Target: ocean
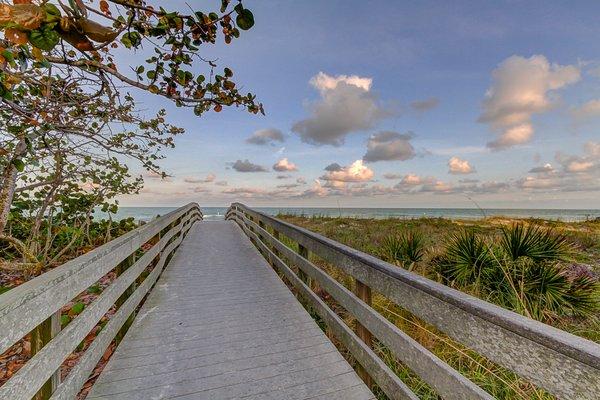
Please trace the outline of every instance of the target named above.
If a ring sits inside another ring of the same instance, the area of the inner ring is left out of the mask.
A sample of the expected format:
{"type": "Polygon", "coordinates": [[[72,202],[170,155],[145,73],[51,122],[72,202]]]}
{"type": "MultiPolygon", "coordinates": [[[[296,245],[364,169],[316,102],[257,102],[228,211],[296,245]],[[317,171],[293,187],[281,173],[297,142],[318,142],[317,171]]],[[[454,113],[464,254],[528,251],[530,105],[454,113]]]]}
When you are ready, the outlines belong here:
{"type": "MultiPolygon", "coordinates": [[[[485,217],[500,216],[523,218],[536,218],[552,220],[573,221],[581,221],[600,218],[600,209],[501,209],[453,208],[319,208],[257,207],[254,208],[270,215],[287,214],[310,216],[350,217],[383,219],[381,218],[416,218],[425,217],[457,219],[480,219],[485,217]]],[[[148,221],[159,215],[163,215],[175,209],[175,207],[120,207],[118,212],[114,219],[132,217],[138,220],[148,221]]],[[[205,220],[222,220],[228,207],[201,207],[205,220]]],[[[96,218],[106,217],[100,212],[96,212],[96,218]]]]}

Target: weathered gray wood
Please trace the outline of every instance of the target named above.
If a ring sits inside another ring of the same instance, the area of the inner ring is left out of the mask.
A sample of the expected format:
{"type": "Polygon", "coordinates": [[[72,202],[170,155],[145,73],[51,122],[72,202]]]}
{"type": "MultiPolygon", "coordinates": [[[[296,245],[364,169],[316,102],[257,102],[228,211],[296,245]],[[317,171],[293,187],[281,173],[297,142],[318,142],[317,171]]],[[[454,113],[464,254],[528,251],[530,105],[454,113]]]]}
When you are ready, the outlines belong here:
{"type": "Polygon", "coordinates": [[[245,225],[240,225],[246,234],[254,237],[257,244],[275,265],[278,270],[293,284],[303,297],[324,321],[337,337],[364,368],[368,370],[373,379],[390,399],[397,400],[418,400],[418,398],[376,354],[344,323],[342,319],[323,302],[298,275],[270,250],[268,246],[258,239],[258,235],[245,225]]]}
{"type": "Polygon", "coordinates": [[[94,283],[161,230],[170,224],[174,219],[178,218],[192,210],[198,210],[198,204],[189,204],[138,228],[116,239],[54,269],[5,293],[0,296],[0,354],[59,309],[78,294],[94,283]]]}
{"type": "MultiPolygon", "coordinates": [[[[374,398],[349,365],[242,232],[233,222],[203,222],[192,227],[188,235],[157,282],[126,335],[90,392],[88,399],[143,399],[172,397],[196,399],[216,399],[247,395],[259,396],[292,389],[318,380],[336,387],[338,391],[355,387],[357,400],[374,398]],[[346,376],[342,386],[338,377],[342,374],[346,376]],[[213,301],[204,293],[215,296],[213,301]]],[[[315,388],[314,396],[322,395],[322,389],[315,388]]]]}
{"type": "MultiPolygon", "coordinates": [[[[158,244],[145,253],[139,260],[126,270],[92,303],[52,340],[48,343],[36,354],[14,375],[4,385],[0,386],[0,398],[29,400],[37,391],[54,373],[66,358],[87,335],[103,316],[149,264],[169,240],[177,234],[192,215],[187,215],[178,226],[169,231],[158,244]]],[[[170,247],[175,248],[177,242],[171,242],[170,247]]]]}
{"type": "MultiPolygon", "coordinates": [[[[48,319],[38,326],[31,332],[30,341],[31,355],[33,356],[39,352],[44,346],[56,336],[61,329],[60,318],[60,312],[56,312],[48,319]]],[[[47,400],[51,395],[60,382],[60,372],[56,371],[47,382],[46,381],[33,398],[33,400],[47,400]]]]}
{"type": "MultiPolygon", "coordinates": [[[[469,399],[476,400],[490,400],[494,398],[463,376],[433,354],[373,309],[344,286],[331,277],[327,273],[274,238],[265,231],[263,235],[268,243],[293,264],[298,266],[309,276],[315,280],[343,307],[377,337],[379,341],[389,348],[392,353],[446,399],[463,400],[469,399]]],[[[238,216],[243,219],[243,214],[238,216]]],[[[248,220],[244,222],[251,224],[248,220]]]]}
{"type": "Polygon", "coordinates": [[[350,275],[371,287],[456,340],[473,349],[495,362],[514,371],[535,384],[564,399],[596,399],[600,388],[600,345],[517,314],[445,286],[314,233],[235,203],[237,208],[301,244],[327,261],[341,268],[350,275]]]}
{"type": "MultiPolygon", "coordinates": [[[[154,284],[162,271],[165,263],[165,258],[160,258],[151,272],[136,290],[125,302],[113,316],[91,344],[75,367],[70,373],[63,383],[59,385],[50,400],[67,400],[75,398],[111,342],[128,318],[151,288],[154,284]]],[[[177,244],[173,243],[160,251],[170,252],[181,242],[186,233],[194,222],[189,220],[182,230],[177,244]]],[[[154,245],[158,246],[160,242],[154,245]]]]}

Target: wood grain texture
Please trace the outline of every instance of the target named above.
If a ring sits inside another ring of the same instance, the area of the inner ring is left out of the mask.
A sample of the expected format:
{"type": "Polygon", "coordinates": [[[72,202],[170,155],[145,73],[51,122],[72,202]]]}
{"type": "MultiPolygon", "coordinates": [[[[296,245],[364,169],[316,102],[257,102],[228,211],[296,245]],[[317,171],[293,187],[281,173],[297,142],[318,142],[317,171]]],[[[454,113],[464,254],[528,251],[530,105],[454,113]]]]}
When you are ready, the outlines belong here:
{"type": "Polygon", "coordinates": [[[335,265],[425,321],[433,325],[453,338],[495,362],[513,371],[562,399],[596,399],[600,389],[600,345],[593,342],[533,320],[430,280],[317,234],[248,208],[241,204],[234,203],[235,210],[239,210],[297,242],[328,262],[335,265]]]}
{"type": "Polygon", "coordinates": [[[179,399],[226,399],[242,397],[254,399],[319,398],[375,399],[373,395],[360,380],[353,370],[234,222],[218,221],[195,224],[161,276],[125,337],[89,394],[88,399],[159,399],[175,397],[179,399]]]}
{"type": "MultiPolygon", "coordinates": [[[[435,389],[438,394],[449,400],[492,400],[491,396],[472,382],[453,369],[373,309],[365,302],[325,272],[271,236],[266,231],[262,233],[269,244],[278,250],[282,257],[297,266],[317,282],[343,307],[372,332],[379,341],[389,348],[392,353],[431,386],[435,389]]],[[[251,226],[252,222],[247,219],[243,219],[243,215],[239,215],[240,221],[251,226]]]]}
{"type": "Polygon", "coordinates": [[[198,204],[189,204],[148,223],[83,255],[45,273],[1,295],[0,302],[0,354],[3,352],[81,292],[94,283],[160,231],[169,225],[172,221],[194,209],[198,210],[198,204]]]}
{"type": "MultiPolygon", "coordinates": [[[[135,280],[170,239],[178,235],[188,220],[194,217],[190,213],[182,222],[167,233],[156,246],[154,246],[120,276],[93,302],[87,308],[62,330],[36,354],[14,375],[6,383],[0,387],[0,399],[26,400],[31,398],[36,392],[58,369],[63,362],[83,340],[100,319],[135,280]]],[[[174,248],[177,243],[173,242],[170,251],[174,248]]]]}

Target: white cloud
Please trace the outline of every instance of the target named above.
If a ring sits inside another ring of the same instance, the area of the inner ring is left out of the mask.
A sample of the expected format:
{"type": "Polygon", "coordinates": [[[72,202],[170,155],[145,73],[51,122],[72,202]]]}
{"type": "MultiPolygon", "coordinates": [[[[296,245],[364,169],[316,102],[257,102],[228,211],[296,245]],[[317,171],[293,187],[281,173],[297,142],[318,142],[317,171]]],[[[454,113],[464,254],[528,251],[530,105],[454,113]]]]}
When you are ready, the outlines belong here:
{"type": "Polygon", "coordinates": [[[215,185],[220,186],[227,186],[228,184],[228,182],[226,181],[219,181],[215,182],[215,185]]]}
{"type": "Polygon", "coordinates": [[[392,131],[382,131],[369,137],[367,145],[367,151],[363,158],[364,162],[370,162],[394,160],[400,160],[402,161],[414,158],[416,154],[415,150],[410,141],[414,136],[411,132],[404,134],[392,131]]]}
{"type": "Polygon", "coordinates": [[[546,173],[552,173],[556,171],[550,163],[547,163],[542,166],[535,167],[528,171],[531,173],[539,173],[537,174],[546,173]]]}
{"type": "Polygon", "coordinates": [[[533,127],[530,123],[524,123],[526,124],[519,125],[505,129],[502,133],[495,141],[488,142],[488,146],[493,149],[498,150],[508,148],[517,145],[526,143],[530,141],[533,136],[534,132],[533,127]]]}
{"type": "Polygon", "coordinates": [[[184,178],[184,182],[189,183],[211,183],[215,181],[216,177],[217,176],[213,173],[209,173],[204,179],[200,178],[188,177],[184,178]]]}
{"type": "Polygon", "coordinates": [[[466,160],[461,159],[457,157],[451,157],[448,162],[448,166],[449,168],[448,173],[457,175],[464,174],[470,174],[476,172],[475,168],[466,160]]]}
{"type": "Polygon", "coordinates": [[[283,133],[278,129],[272,128],[256,130],[250,137],[246,139],[246,142],[251,144],[260,145],[274,144],[274,142],[284,142],[285,139],[283,133]]]}
{"type": "Polygon", "coordinates": [[[273,169],[276,171],[281,172],[286,172],[297,171],[298,169],[296,165],[288,160],[287,158],[283,158],[273,165],[273,169]]]}
{"type": "Polygon", "coordinates": [[[566,155],[561,152],[557,152],[555,159],[562,165],[565,172],[570,173],[581,173],[596,170],[600,170],[600,142],[593,142],[591,141],[584,144],[583,149],[583,155],[566,155]]]}
{"type": "Polygon", "coordinates": [[[594,99],[585,103],[579,107],[574,108],[570,111],[573,117],[578,120],[584,120],[595,117],[600,116],[600,99],[594,99]]]}
{"type": "Polygon", "coordinates": [[[301,177],[300,177],[296,179],[296,182],[299,184],[305,184],[307,183],[305,179],[301,177]]]}
{"type": "Polygon", "coordinates": [[[279,188],[286,189],[292,189],[301,186],[300,184],[296,183],[293,183],[289,184],[284,184],[278,185],[275,187],[279,188]]]}
{"type": "Polygon", "coordinates": [[[581,172],[585,172],[590,170],[594,167],[594,163],[590,161],[582,160],[571,160],[565,167],[565,168],[567,172],[572,172],[576,173],[581,172]]]}
{"type": "Polygon", "coordinates": [[[488,147],[498,150],[525,143],[531,140],[534,132],[531,120],[532,116],[550,110],[556,103],[558,99],[554,91],[578,81],[581,75],[580,71],[576,66],[570,65],[564,66],[556,64],[550,64],[545,56],[537,55],[527,58],[515,55],[504,60],[492,73],[493,84],[486,94],[483,106],[483,112],[478,121],[487,123],[498,135],[497,139],[488,143],[488,147]]]}
{"type": "Polygon", "coordinates": [[[303,142],[318,145],[327,144],[337,146],[343,144],[347,134],[354,132],[370,129],[380,120],[392,114],[380,105],[376,97],[371,91],[372,78],[341,75],[334,77],[321,72],[309,81],[320,92],[321,98],[310,105],[311,116],[294,124],[291,130],[298,134],[303,142]]]}
{"type": "Polygon", "coordinates": [[[596,158],[600,158],[600,142],[594,142],[590,141],[584,144],[584,149],[585,153],[592,157],[596,158]]]}
{"type": "Polygon", "coordinates": [[[340,168],[334,169],[330,168],[331,165],[326,168],[327,172],[320,179],[337,182],[362,182],[371,180],[375,172],[363,164],[363,160],[357,160],[349,166],[343,168],[336,164],[340,168]]]}
{"type": "Polygon", "coordinates": [[[232,168],[237,171],[240,172],[268,172],[267,168],[263,167],[263,166],[251,163],[248,159],[244,160],[238,160],[234,163],[232,164],[232,168]]]}
{"type": "Polygon", "coordinates": [[[412,102],[410,105],[415,111],[424,112],[424,111],[428,111],[435,108],[439,105],[439,99],[434,97],[423,100],[417,101],[412,102]]]}
{"type": "Polygon", "coordinates": [[[346,76],[348,75],[339,75],[335,77],[330,76],[320,71],[317,75],[310,79],[310,83],[322,93],[327,91],[336,89],[339,84],[342,83],[355,86],[364,90],[365,91],[370,91],[372,84],[372,78],[360,77],[356,75],[346,76]]]}
{"type": "Polygon", "coordinates": [[[415,174],[406,174],[402,179],[400,183],[401,185],[412,186],[418,185],[422,184],[426,182],[430,182],[433,178],[424,178],[419,176],[415,174]]]}

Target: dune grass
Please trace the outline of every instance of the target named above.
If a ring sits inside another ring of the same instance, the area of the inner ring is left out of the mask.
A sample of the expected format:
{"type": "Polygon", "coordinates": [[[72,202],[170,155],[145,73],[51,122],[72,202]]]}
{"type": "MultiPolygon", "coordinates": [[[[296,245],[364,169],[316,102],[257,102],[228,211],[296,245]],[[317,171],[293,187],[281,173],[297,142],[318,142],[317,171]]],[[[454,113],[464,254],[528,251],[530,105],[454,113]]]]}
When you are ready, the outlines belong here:
{"type": "MultiPolygon", "coordinates": [[[[399,219],[364,219],[278,215],[282,219],[303,227],[427,277],[588,339],[600,342],[600,325],[597,315],[598,286],[597,275],[600,271],[600,222],[583,222],[569,223],[553,221],[492,218],[475,221],[448,220],[439,218],[399,219]],[[568,291],[583,290],[572,283],[575,276],[590,284],[584,289],[583,305],[573,305],[562,300],[573,300],[568,291]],[[442,262],[455,266],[447,276],[439,269],[442,262]],[[569,275],[554,263],[570,266],[569,275]],[[594,302],[593,308],[586,301],[594,302]]],[[[498,399],[546,400],[554,397],[506,369],[497,365],[455,341],[379,294],[373,293],[373,307],[408,334],[451,366],[498,399]]],[[[382,345],[376,341],[374,346],[377,353],[421,399],[440,399],[436,392],[399,361],[382,345]]],[[[353,280],[336,267],[312,255],[311,260],[348,288],[352,288],[353,280]]],[[[344,319],[350,327],[357,322],[324,293],[325,299],[344,319]]],[[[387,398],[375,388],[378,398],[387,398]]],[[[346,357],[353,363],[351,355],[345,353],[346,357]]]]}

